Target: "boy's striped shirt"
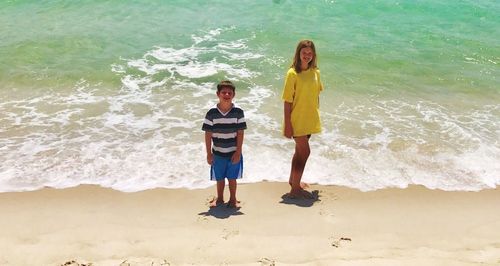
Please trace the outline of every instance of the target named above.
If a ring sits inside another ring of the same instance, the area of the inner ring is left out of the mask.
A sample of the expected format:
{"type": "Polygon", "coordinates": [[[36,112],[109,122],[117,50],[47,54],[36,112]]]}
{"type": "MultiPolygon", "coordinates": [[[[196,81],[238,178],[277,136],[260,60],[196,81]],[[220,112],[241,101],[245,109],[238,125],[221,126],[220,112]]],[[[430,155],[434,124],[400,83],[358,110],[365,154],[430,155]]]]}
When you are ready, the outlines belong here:
{"type": "Polygon", "coordinates": [[[202,128],[203,131],[207,131],[212,133],[212,152],[217,155],[226,157],[230,157],[236,151],[237,145],[236,138],[238,130],[243,130],[247,128],[243,110],[241,108],[234,106],[226,113],[221,112],[216,106],[212,108],[207,112],[202,128]]]}

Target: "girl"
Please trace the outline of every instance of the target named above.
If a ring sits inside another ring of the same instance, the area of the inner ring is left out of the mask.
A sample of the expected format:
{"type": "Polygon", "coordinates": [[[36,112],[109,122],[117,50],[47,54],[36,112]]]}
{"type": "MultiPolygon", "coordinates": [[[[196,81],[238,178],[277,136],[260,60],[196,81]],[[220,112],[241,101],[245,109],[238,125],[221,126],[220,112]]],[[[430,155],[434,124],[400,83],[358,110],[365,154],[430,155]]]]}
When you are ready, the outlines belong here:
{"type": "Polygon", "coordinates": [[[308,186],[304,183],[300,183],[304,171],[305,165],[310,154],[309,139],[312,134],[321,132],[321,126],[319,114],[319,95],[323,88],[320,78],[320,74],[317,64],[317,59],[315,47],[313,42],[309,40],[302,40],[297,45],[292,65],[286,75],[282,97],[284,104],[284,136],[288,138],[293,138],[295,142],[295,150],[292,161],[289,182],[291,188],[289,196],[295,198],[311,197],[312,195],[304,189],[308,186]]]}

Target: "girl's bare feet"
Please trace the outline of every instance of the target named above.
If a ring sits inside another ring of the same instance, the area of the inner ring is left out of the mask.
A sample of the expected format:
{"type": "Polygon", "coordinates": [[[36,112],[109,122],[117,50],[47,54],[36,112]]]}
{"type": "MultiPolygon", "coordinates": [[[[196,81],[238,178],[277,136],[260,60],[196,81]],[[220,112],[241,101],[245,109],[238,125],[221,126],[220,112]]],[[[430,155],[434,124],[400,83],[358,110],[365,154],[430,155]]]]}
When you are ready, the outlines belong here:
{"type": "MultiPolygon", "coordinates": [[[[309,184],[308,184],[304,182],[300,182],[300,187],[301,189],[305,189],[309,188],[309,184]]],[[[290,180],[289,183],[291,187],[292,185],[291,181],[290,180]]]]}
{"type": "Polygon", "coordinates": [[[313,199],[314,197],[312,193],[306,190],[301,188],[302,189],[293,189],[288,193],[288,197],[292,199],[313,199]]]}
{"type": "Polygon", "coordinates": [[[303,189],[296,189],[292,188],[288,194],[288,197],[292,199],[301,199],[303,197],[301,191],[303,189]]]}
{"type": "Polygon", "coordinates": [[[314,199],[314,195],[310,192],[306,190],[302,189],[301,192],[302,196],[306,199],[314,199]]]}

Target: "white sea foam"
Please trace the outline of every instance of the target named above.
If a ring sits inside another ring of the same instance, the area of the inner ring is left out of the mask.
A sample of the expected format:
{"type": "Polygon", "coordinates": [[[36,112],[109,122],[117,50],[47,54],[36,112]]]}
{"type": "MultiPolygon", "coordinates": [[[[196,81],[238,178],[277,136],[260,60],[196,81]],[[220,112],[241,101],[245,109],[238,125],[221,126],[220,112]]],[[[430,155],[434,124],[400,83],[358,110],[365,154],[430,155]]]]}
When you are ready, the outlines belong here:
{"type": "MultiPolygon", "coordinates": [[[[276,66],[276,62],[285,62],[283,58],[263,59],[261,53],[248,45],[249,39],[227,40],[224,34],[232,29],[214,29],[199,36],[192,36],[193,44],[182,48],[152,47],[142,58],[124,59],[122,64],[113,64],[110,69],[121,78],[121,88],[101,90],[100,84],[90,84],[84,80],[77,82],[70,93],[52,91],[31,95],[24,99],[0,101],[0,191],[32,190],[47,186],[62,188],[83,184],[96,184],[124,191],[135,191],[159,187],[179,188],[200,188],[212,185],[208,178],[209,168],[205,160],[204,141],[201,125],[206,111],[216,103],[215,85],[222,78],[233,79],[238,85],[235,103],[244,109],[248,125],[245,135],[244,150],[245,169],[243,182],[274,181],[288,181],[294,142],[281,136],[282,104],[276,89],[259,81],[261,74],[254,65],[276,66]]],[[[321,99],[323,132],[310,138],[312,153],[304,174],[304,182],[348,186],[366,191],[388,187],[405,187],[411,184],[419,184],[432,188],[448,190],[475,190],[494,187],[500,183],[499,105],[481,105],[458,107],[424,99],[345,95],[340,92],[333,97],[321,99]]]]}

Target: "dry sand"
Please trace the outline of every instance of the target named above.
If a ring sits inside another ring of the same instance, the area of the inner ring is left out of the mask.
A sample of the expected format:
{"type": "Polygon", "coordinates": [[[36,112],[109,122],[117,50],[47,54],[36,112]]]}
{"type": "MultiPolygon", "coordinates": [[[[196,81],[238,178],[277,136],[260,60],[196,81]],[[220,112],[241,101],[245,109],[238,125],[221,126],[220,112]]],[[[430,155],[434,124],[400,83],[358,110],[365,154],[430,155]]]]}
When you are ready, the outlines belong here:
{"type": "Polygon", "coordinates": [[[477,192],[447,192],[414,186],[406,189],[386,189],[370,192],[362,192],[344,187],[311,185],[311,190],[316,190],[317,198],[313,200],[291,200],[282,197],[288,189],[288,184],[263,182],[256,184],[239,184],[238,193],[242,208],[232,209],[222,206],[210,209],[208,203],[215,193],[215,187],[198,190],[174,189],[158,189],[133,193],[126,193],[89,185],[65,189],[46,189],[30,192],[0,193],[0,265],[196,265],[500,265],[500,189],[494,189],[477,192]]]}

